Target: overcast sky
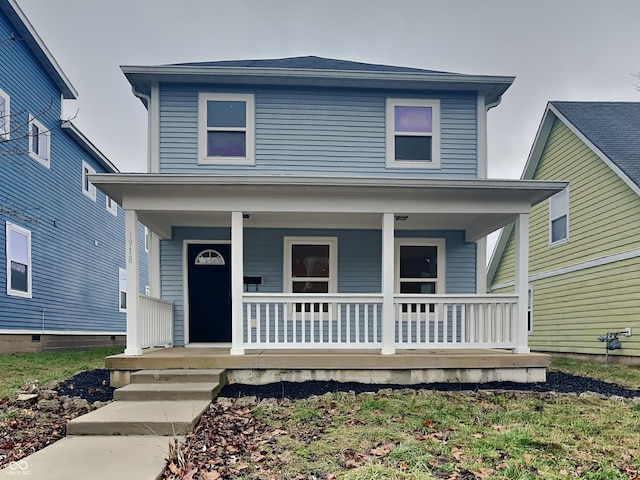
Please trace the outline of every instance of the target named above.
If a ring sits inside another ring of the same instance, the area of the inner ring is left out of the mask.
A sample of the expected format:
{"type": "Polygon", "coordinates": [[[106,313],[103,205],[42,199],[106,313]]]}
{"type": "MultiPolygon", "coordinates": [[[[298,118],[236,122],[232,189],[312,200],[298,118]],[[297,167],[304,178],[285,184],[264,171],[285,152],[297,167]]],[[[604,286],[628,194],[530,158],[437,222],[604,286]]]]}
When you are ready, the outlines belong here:
{"type": "Polygon", "coordinates": [[[74,122],[121,171],[144,171],[146,167],[146,109],[132,93],[119,65],[152,65],[198,61],[313,55],[374,63],[405,66],[460,73],[517,76],[500,105],[489,112],[489,177],[519,178],[548,100],[640,101],[632,73],[640,71],[640,1],[632,0],[438,0],[224,0],[18,0],[20,5],[80,95],[77,101],[65,101],[64,115],[78,114],[74,122]]]}

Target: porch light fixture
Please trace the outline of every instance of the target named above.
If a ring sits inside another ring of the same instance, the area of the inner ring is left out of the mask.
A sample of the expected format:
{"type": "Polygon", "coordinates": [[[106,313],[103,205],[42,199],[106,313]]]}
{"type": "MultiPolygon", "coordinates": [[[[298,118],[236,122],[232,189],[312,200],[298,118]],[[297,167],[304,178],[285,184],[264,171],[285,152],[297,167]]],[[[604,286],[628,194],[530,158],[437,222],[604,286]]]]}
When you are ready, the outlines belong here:
{"type": "Polygon", "coordinates": [[[408,219],[408,215],[395,215],[395,220],[398,221],[406,221],[408,219]]]}

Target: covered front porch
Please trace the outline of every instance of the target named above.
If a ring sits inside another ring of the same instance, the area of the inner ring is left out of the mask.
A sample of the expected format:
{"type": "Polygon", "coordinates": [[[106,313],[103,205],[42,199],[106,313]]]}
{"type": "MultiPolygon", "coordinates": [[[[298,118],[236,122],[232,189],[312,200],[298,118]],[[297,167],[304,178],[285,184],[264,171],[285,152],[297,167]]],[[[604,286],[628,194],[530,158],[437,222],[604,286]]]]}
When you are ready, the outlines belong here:
{"type": "Polygon", "coordinates": [[[127,346],[124,357],[156,358],[160,353],[144,353],[157,346],[213,347],[240,365],[257,358],[343,358],[345,369],[355,357],[338,357],[349,351],[370,364],[404,362],[411,357],[421,364],[447,351],[449,359],[458,351],[462,368],[470,368],[480,358],[500,358],[513,366],[514,353],[527,355],[527,296],[529,217],[530,207],[564,188],[561,182],[486,180],[380,180],[370,179],[161,175],[120,175],[92,175],[92,182],[122,204],[126,215],[127,255],[127,346]],[[188,282],[189,244],[199,240],[229,246],[227,260],[223,248],[215,248],[199,261],[203,264],[226,264],[230,267],[228,293],[230,328],[229,342],[192,342],[188,282]],[[333,241],[350,246],[349,255],[327,253],[327,269],[340,277],[341,284],[329,274],[297,278],[284,253],[279,254],[280,273],[268,277],[255,274],[255,264],[269,265],[255,256],[271,256],[290,239],[300,240],[302,231],[315,237],[311,244],[326,243],[328,253],[333,241]],[[487,295],[485,277],[485,235],[515,221],[516,255],[515,293],[511,295],[487,295]],[[399,273],[403,245],[426,245],[434,249],[434,271],[414,275],[399,273]],[[140,294],[138,263],[138,220],[152,232],[148,241],[151,263],[149,296],[140,294]],[[355,264],[361,283],[344,281],[345,273],[335,262],[355,264]],[[374,255],[361,254],[344,232],[366,232],[362,246],[374,255]],[[311,287],[327,283],[322,293],[297,288],[302,282],[311,287]],[[280,242],[275,250],[267,249],[275,237],[280,242]],[[358,265],[351,259],[363,257],[358,265]],[[271,356],[284,351],[284,357],[271,356]]]}

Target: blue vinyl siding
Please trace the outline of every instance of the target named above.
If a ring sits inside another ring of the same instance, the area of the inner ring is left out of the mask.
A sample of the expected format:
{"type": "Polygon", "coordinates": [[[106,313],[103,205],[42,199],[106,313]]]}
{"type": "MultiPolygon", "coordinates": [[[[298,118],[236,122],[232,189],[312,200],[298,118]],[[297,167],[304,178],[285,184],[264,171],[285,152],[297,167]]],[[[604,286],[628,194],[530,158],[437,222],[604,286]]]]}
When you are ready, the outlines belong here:
{"type": "MultiPolygon", "coordinates": [[[[265,293],[283,292],[283,239],[287,236],[325,236],[338,238],[338,293],[379,293],[381,289],[381,232],[377,230],[290,229],[244,228],[244,275],[262,275],[264,284],[259,287],[259,291],[265,293]]],[[[185,341],[183,334],[184,323],[183,240],[209,240],[228,241],[230,237],[230,228],[175,228],[172,240],[161,240],[161,295],[163,299],[174,302],[174,340],[176,345],[183,345],[185,341]]],[[[464,233],[456,231],[396,231],[396,237],[421,238],[446,238],[446,293],[475,293],[475,243],[464,243],[464,233]]]]}
{"type": "MultiPolygon", "coordinates": [[[[476,94],[467,93],[430,95],[426,92],[411,98],[439,98],[441,102],[441,169],[412,169],[386,168],[385,107],[387,97],[402,98],[393,92],[366,93],[349,90],[273,90],[243,91],[233,90],[234,93],[255,93],[255,141],[256,159],[255,166],[213,165],[198,165],[197,153],[198,135],[197,115],[199,91],[210,92],[206,85],[162,85],[160,92],[160,172],[165,173],[276,174],[374,176],[410,176],[461,178],[474,178],[477,174],[476,94]]],[[[232,91],[217,89],[219,93],[232,91]]]]}
{"type": "MultiPolygon", "coordinates": [[[[107,211],[105,195],[97,190],[95,202],[82,193],[82,161],[86,162],[97,172],[107,171],[68,132],[60,128],[61,94],[22,41],[4,42],[0,51],[0,87],[11,96],[11,129],[23,126],[11,135],[12,154],[0,156],[0,208],[0,231],[0,330],[35,330],[112,331],[124,332],[125,328],[125,314],[118,311],[118,267],[124,268],[124,212],[119,208],[117,217],[107,211]],[[32,259],[32,298],[26,299],[7,295],[5,226],[7,221],[31,231],[32,259]],[[50,169],[46,168],[28,155],[27,123],[29,114],[35,116],[51,132],[50,151],[50,169]]],[[[0,13],[0,38],[9,38],[13,29],[0,13]]],[[[148,276],[148,260],[142,249],[141,270],[148,276]]]]}

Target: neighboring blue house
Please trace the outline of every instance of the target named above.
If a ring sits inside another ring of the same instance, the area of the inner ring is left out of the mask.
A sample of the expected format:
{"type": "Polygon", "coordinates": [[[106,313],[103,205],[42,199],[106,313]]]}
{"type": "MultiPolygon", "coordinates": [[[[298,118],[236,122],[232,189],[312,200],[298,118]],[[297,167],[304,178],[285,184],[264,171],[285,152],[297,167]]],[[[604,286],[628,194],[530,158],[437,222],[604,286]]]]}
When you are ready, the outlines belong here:
{"type": "MultiPolygon", "coordinates": [[[[117,173],[117,169],[72,123],[61,120],[62,99],[74,99],[78,94],[14,0],[0,0],[0,223],[0,353],[22,351],[73,348],[124,343],[126,307],[126,277],[124,247],[124,213],[117,203],[95,188],[87,176],[96,172],[117,173]]],[[[143,241],[145,237],[141,229],[140,286],[148,285],[147,264],[143,241]]]]}
{"type": "Polygon", "coordinates": [[[467,75],[312,57],[295,58],[123,67],[124,73],[150,114],[150,162],[147,174],[106,174],[90,176],[97,186],[125,207],[129,261],[128,266],[130,309],[127,316],[127,354],[140,355],[145,347],[160,343],[191,346],[227,346],[231,355],[244,355],[248,350],[367,349],[390,355],[398,350],[500,348],[527,354],[527,268],[528,216],[532,206],[563,189],[565,183],[487,179],[487,110],[497,105],[514,78],[467,75]],[[517,294],[487,295],[485,273],[486,235],[515,220],[518,243],[517,294]],[[138,219],[152,231],[151,261],[156,302],[134,295],[143,279],[137,275],[136,223],[138,219]],[[149,342],[149,324],[165,333],[149,342]]]}

